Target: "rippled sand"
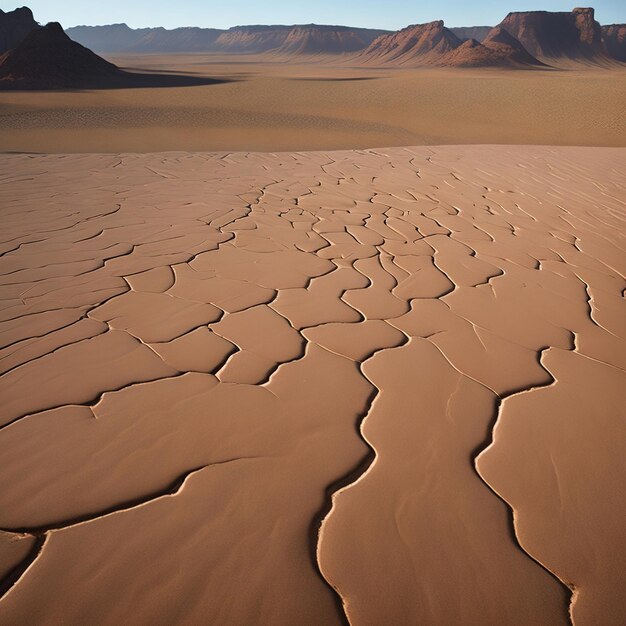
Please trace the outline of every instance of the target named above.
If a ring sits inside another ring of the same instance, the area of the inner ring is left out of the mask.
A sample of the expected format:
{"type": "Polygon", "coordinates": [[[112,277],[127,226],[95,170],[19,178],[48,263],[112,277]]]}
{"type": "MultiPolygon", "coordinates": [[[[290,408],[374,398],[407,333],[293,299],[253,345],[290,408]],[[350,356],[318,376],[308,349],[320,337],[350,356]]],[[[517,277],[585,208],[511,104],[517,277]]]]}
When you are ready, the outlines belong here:
{"type": "Polygon", "coordinates": [[[625,294],[626,149],[473,146],[292,153],[4,156],[0,163],[1,279],[0,571],[3,577],[0,621],[4,624],[271,624],[397,624],[564,624],[571,613],[576,624],[619,624],[626,609],[621,579],[626,553],[623,541],[625,458],[626,321],[625,294]]]}
{"type": "Polygon", "coordinates": [[[0,92],[0,151],[37,152],[104,152],[217,151],[289,151],[349,149],[388,146],[494,144],[560,145],[626,147],[626,65],[618,69],[591,68],[578,65],[567,70],[431,69],[383,69],[356,65],[352,57],[314,58],[307,60],[277,59],[275,55],[175,55],[132,55],[108,58],[122,67],[145,73],[173,72],[196,80],[216,78],[221,84],[189,87],[84,90],[48,92],[0,92]]]}

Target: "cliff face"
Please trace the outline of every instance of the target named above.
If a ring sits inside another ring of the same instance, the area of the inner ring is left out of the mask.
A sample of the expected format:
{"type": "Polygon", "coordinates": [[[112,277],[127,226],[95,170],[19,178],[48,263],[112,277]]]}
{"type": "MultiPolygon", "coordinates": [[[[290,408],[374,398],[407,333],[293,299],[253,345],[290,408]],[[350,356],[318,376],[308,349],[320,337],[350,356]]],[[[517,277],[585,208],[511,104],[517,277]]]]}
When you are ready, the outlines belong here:
{"type": "Polygon", "coordinates": [[[95,83],[104,78],[117,76],[119,72],[118,68],[69,38],[58,23],[50,23],[44,27],[38,28],[30,32],[18,46],[0,56],[0,88],[52,89],[57,88],[80,87],[95,83]]]}
{"type": "Polygon", "coordinates": [[[578,8],[569,13],[540,11],[516,13],[510,13],[500,25],[506,31],[520,41],[529,53],[538,58],[547,60],[563,58],[578,60],[591,60],[605,58],[606,54],[602,41],[601,26],[594,20],[594,10],[590,8],[578,8]]]}
{"type": "Polygon", "coordinates": [[[602,26],[602,34],[603,42],[608,53],[613,58],[622,62],[626,62],[626,24],[615,24],[615,25],[602,26]]]}
{"type": "Polygon", "coordinates": [[[5,12],[0,9],[0,54],[16,47],[31,31],[39,27],[38,23],[34,20],[32,12],[29,8],[23,7],[9,12],[5,12]]]}

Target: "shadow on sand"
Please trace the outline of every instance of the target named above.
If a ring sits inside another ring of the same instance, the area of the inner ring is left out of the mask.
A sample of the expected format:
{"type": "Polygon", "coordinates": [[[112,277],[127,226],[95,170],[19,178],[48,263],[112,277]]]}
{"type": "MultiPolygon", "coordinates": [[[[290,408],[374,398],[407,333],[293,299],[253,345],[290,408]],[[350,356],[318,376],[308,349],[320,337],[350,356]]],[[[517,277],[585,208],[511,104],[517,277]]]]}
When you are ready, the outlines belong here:
{"type": "Polygon", "coordinates": [[[292,81],[322,82],[348,82],[367,81],[376,80],[380,77],[374,76],[367,76],[365,77],[292,77],[285,79],[292,81]]]}
{"type": "Polygon", "coordinates": [[[151,88],[170,88],[215,85],[233,82],[242,79],[226,78],[213,78],[205,76],[158,72],[143,69],[134,71],[128,71],[120,70],[110,75],[93,77],[88,80],[75,81],[71,79],[25,80],[14,81],[10,80],[0,80],[0,91],[8,90],[13,91],[72,91],[95,90],[151,88]]]}

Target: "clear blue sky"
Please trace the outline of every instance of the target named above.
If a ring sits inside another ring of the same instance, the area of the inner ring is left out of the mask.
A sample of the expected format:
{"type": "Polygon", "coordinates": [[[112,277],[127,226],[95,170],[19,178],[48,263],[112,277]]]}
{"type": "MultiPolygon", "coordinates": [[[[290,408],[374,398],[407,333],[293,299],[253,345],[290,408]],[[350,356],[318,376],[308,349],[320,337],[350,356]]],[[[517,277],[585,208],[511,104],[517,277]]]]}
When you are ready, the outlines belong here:
{"type": "MultiPolygon", "coordinates": [[[[126,22],[130,27],[159,26],[170,28],[181,26],[194,26],[223,28],[243,24],[283,24],[304,23],[333,24],[398,29],[410,24],[444,19],[448,26],[495,25],[510,11],[536,10],[569,11],[575,6],[585,6],[585,1],[569,0],[302,0],[23,0],[0,0],[0,8],[7,11],[26,4],[33,10],[36,19],[41,22],[58,21],[65,27],[82,24],[93,25],[126,22]]],[[[598,21],[602,23],[626,23],[626,0],[597,0],[590,5],[595,7],[598,21]]]]}

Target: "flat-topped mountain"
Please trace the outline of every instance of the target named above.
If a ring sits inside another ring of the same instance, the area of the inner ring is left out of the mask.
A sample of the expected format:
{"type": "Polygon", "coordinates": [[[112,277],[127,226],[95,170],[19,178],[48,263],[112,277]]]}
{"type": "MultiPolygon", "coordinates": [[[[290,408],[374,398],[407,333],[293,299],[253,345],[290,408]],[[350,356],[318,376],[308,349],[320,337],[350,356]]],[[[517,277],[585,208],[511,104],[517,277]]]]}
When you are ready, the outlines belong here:
{"type": "Polygon", "coordinates": [[[602,36],[603,42],[608,53],[613,58],[622,62],[626,62],[626,24],[615,24],[613,25],[602,26],[602,36]]]}
{"type": "Polygon", "coordinates": [[[602,40],[601,26],[594,20],[594,8],[576,8],[571,13],[540,11],[509,13],[500,26],[522,43],[528,52],[539,59],[548,61],[561,59],[582,60],[601,60],[607,57],[602,40]]]}
{"type": "Polygon", "coordinates": [[[462,42],[454,33],[445,27],[443,21],[436,21],[428,23],[409,26],[397,32],[380,36],[360,55],[360,59],[369,64],[378,64],[385,65],[390,64],[408,66],[437,62],[447,53],[459,47],[462,42]]]}
{"type": "Polygon", "coordinates": [[[22,7],[9,12],[5,12],[0,9],[0,54],[1,54],[15,47],[33,30],[40,26],[34,19],[32,11],[26,7],[22,7]]]}

